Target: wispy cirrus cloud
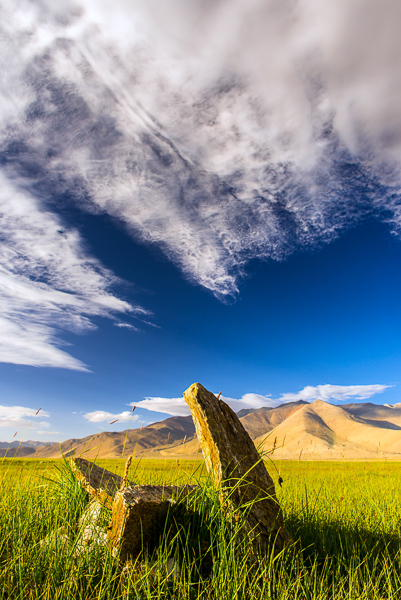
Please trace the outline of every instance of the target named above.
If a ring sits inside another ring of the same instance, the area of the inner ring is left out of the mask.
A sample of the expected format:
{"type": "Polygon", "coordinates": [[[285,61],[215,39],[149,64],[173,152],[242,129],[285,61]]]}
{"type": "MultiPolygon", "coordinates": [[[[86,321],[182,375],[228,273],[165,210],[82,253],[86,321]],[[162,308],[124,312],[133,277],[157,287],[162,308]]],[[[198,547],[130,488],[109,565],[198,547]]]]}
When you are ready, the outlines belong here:
{"type": "Polygon", "coordinates": [[[137,238],[159,245],[189,278],[220,297],[235,295],[249,258],[281,259],[297,248],[329,242],[367,213],[388,222],[395,233],[401,231],[401,137],[400,78],[401,44],[398,28],[401,6],[397,0],[361,1],[227,0],[186,2],[182,0],[116,0],[112,6],[105,0],[51,2],[47,0],[0,0],[0,65],[3,82],[0,94],[0,160],[3,182],[25,196],[26,214],[51,226],[53,251],[39,256],[40,237],[21,216],[21,230],[35,238],[36,253],[18,255],[18,227],[11,201],[3,200],[3,212],[15,227],[1,226],[8,248],[12,236],[17,247],[10,276],[9,255],[1,258],[9,291],[6,296],[7,342],[11,350],[0,357],[21,363],[83,369],[84,365],[58,346],[55,322],[81,330],[91,328],[90,316],[130,309],[109,292],[112,276],[84,254],[76,233],[68,228],[66,242],[57,237],[60,221],[56,214],[64,204],[114,216],[137,238]],[[66,263],[61,261],[63,280],[57,279],[54,256],[62,257],[65,247],[70,253],[66,263]],[[77,266],[77,277],[69,269],[72,256],[77,266]],[[36,301],[24,303],[30,289],[36,301]],[[87,287],[80,275],[89,274],[87,287]],[[17,298],[19,306],[9,306],[17,298]]]}
{"type": "Polygon", "coordinates": [[[84,364],[59,347],[58,332],[64,329],[81,332],[95,328],[89,317],[95,316],[109,316],[119,312],[147,313],[143,309],[135,308],[112,294],[109,290],[117,279],[95,259],[85,253],[82,241],[77,231],[64,226],[61,220],[27,192],[19,188],[0,174],[0,210],[2,217],[2,228],[0,236],[0,361],[26,365],[58,367],[81,370],[87,369],[84,364]]]}
{"type": "MultiPolygon", "coordinates": [[[[224,396],[220,396],[222,400],[228,404],[235,412],[245,409],[250,408],[276,407],[283,403],[301,400],[312,402],[318,399],[331,403],[344,402],[352,400],[365,400],[383,392],[393,386],[380,384],[366,385],[357,385],[343,386],[337,385],[325,384],[316,386],[307,386],[297,393],[287,393],[283,394],[277,398],[274,398],[270,395],[264,395],[253,393],[248,393],[237,399],[224,396]]],[[[149,397],[144,400],[136,403],[137,407],[149,410],[162,412],[177,416],[187,416],[191,414],[187,404],[183,398],[171,398],[149,397]]]]}
{"type": "Polygon", "coordinates": [[[133,331],[138,332],[142,331],[140,329],[136,327],[131,324],[123,322],[117,322],[119,323],[114,323],[116,327],[123,328],[133,331]]]}
{"type": "Polygon", "coordinates": [[[356,0],[293,2],[289,0],[219,1],[211,4],[205,0],[187,3],[180,0],[116,1],[111,12],[108,2],[65,2],[56,10],[50,2],[2,2],[3,66],[7,84],[3,89],[3,167],[8,176],[16,177],[47,199],[67,197],[86,210],[99,210],[119,218],[135,236],[159,244],[190,278],[219,295],[236,293],[238,277],[249,257],[282,258],[296,247],[333,240],[340,230],[368,212],[383,216],[397,229],[399,225],[401,110],[397,101],[401,88],[398,72],[401,48],[397,27],[401,11],[397,0],[363,4],[356,0]]]}

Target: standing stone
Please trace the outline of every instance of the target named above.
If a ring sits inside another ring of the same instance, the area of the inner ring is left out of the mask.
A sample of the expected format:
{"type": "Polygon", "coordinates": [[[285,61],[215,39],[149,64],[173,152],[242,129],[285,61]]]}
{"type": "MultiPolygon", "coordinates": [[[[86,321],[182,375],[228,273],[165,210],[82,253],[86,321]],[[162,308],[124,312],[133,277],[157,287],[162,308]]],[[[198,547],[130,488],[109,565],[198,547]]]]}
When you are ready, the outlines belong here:
{"type": "Polygon", "coordinates": [[[141,553],[143,546],[153,540],[161,522],[166,516],[171,504],[193,492],[198,488],[194,485],[180,486],[139,485],[120,490],[116,493],[113,504],[112,520],[108,529],[107,540],[112,550],[116,551],[120,546],[120,560],[124,561],[128,558],[135,558],[141,553]]]}
{"type": "Polygon", "coordinates": [[[271,548],[278,553],[290,539],[284,528],[282,512],[277,500],[274,484],[248,433],[230,407],[198,383],[195,383],[182,394],[190,408],[208,471],[211,475],[215,485],[221,492],[222,500],[234,509],[240,509],[246,517],[248,533],[251,537],[256,553],[264,552],[271,548]]]}
{"type": "Polygon", "coordinates": [[[120,488],[123,482],[123,478],[112,472],[102,468],[94,463],[82,458],[73,458],[70,462],[73,471],[77,480],[84,489],[89,492],[92,498],[104,503],[110,504],[115,494],[120,488]]]}

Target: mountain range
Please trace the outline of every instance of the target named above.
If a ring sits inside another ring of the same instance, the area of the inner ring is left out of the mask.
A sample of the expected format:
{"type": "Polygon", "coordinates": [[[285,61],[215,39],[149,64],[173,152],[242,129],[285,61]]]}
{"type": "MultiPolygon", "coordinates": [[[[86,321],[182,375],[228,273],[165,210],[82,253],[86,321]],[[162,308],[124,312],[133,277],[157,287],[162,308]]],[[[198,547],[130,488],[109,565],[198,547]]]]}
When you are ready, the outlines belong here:
{"type": "MultiPolygon", "coordinates": [[[[401,404],[391,405],[377,405],[370,403],[353,403],[340,406],[317,400],[311,404],[303,401],[286,403],[274,408],[249,409],[240,411],[238,416],[259,450],[276,459],[305,459],[309,460],[340,459],[352,460],[385,458],[392,459],[401,459],[401,404]]],[[[58,458],[62,455],[83,455],[87,458],[121,458],[133,454],[139,458],[201,458],[201,451],[196,437],[192,417],[174,417],[137,429],[114,432],[103,432],[80,439],[70,439],[60,444],[30,442],[6,444],[0,442],[0,455],[42,458],[58,458]]]]}

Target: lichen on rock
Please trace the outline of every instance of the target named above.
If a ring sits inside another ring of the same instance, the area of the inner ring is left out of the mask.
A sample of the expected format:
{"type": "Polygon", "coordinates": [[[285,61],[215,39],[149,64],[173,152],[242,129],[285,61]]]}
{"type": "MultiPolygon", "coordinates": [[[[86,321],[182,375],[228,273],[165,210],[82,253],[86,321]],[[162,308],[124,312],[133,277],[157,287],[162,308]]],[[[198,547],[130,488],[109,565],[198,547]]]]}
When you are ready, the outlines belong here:
{"type": "Polygon", "coordinates": [[[284,527],[282,511],[276,496],[274,483],[268,472],[251,439],[237,416],[227,404],[205,388],[199,383],[195,383],[182,394],[190,409],[207,468],[224,504],[231,507],[234,512],[240,510],[245,517],[247,534],[251,537],[254,548],[257,553],[266,551],[273,548],[277,553],[290,539],[284,527]]]}

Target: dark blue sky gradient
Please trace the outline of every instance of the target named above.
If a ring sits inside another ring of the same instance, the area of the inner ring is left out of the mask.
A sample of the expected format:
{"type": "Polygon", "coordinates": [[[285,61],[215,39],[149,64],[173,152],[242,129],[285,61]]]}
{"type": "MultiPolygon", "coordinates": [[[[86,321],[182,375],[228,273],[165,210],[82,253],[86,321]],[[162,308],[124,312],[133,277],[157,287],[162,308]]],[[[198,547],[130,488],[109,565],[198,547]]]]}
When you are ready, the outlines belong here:
{"type": "MultiPolygon", "coordinates": [[[[103,428],[97,423],[88,423],[80,414],[96,410],[121,413],[129,402],[138,402],[147,396],[178,397],[193,381],[201,381],[208,389],[236,399],[248,392],[277,396],[286,392],[297,392],[307,385],[313,386],[328,383],[342,385],[381,383],[395,385],[372,401],[394,403],[400,400],[398,383],[401,359],[400,345],[401,323],[400,309],[401,283],[398,275],[401,263],[401,241],[388,233],[388,226],[375,222],[366,222],[348,231],[332,244],[310,251],[297,252],[283,262],[252,261],[235,302],[221,303],[212,294],[184,279],[178,269],[155,247],[136,243],[118,226],[101,216],[83,216],[78,225],[89,249],[123,281],[118,287],[119,296],[150,309],[153,315],[148,319],[158,327],[149,326],[133,316],[123,320],[141,328],[140,332],[116,327],[111,320],[96,318],[97,330],[84,335],[62,334],[70,353],[89,366],[91,373],[45,368],[0,364],[0,373],[4,400],[10,405],[39,406],[51,413],[51,419],[58,423],[59,438],[89,434],[103,428]]],[[[152,422],[165,415],[137,409],[140,420],[136,424],[152,422]]]]}

